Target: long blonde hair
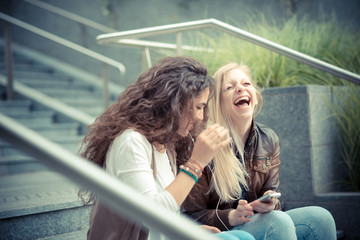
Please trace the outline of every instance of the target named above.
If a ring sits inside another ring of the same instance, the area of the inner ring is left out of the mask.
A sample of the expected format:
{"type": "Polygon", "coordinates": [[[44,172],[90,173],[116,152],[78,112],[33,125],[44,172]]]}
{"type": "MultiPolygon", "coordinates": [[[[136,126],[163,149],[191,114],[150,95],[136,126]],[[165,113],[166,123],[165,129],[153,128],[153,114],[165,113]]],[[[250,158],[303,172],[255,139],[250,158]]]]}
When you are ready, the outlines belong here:
{"type": "Polygon", "coordinates": [[[221,96],[223,90],[222,87],[225,76],[228,72],[235,69],[239,69],[247,75],[255,88],[258,99],[258,103],[254,112],[254,116],[259,113],[262,105],[262,97],[259,89],[251,77],[249,68],[246,65],[234,63],[230,63],[220,68],[215,72],[214,77],[216,84],[214,97],[209,102],[209,124],[216,123],[228,128],[233,141],[232,145],[219,151],[215,154],[213,163],[214,163],[212,184],[211,185],[210,190],[215,189],[221,200],[224,201],[239,199],[242,194],[241,185],[248,191],[247,180],[248,174],[247,174],[244,162],[240,161],[235,155],[234,151],[235,145],[242,157],[245,144],[235,131],[235,127],[231,120],[230,115],[223,110],[221,96]]]}

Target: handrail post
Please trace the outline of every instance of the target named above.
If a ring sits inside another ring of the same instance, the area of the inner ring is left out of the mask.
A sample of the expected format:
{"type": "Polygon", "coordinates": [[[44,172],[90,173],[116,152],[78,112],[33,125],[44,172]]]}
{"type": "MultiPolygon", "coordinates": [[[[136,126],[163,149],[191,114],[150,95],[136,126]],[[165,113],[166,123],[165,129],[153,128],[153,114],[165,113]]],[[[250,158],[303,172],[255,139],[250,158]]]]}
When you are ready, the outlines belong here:
{"type": "Polygon", "coordinates": [[[109,107],[110,103],[110,99],[108,85],[108,64],[107,64],[103,62],[102,65],[102,69],[103,87],[103,95],[104,109],[107,109],[109,107]]]}
{"type": "Polygon", "coordinates": [[[181,33],[180,31],[176,33],[176,37],[177,49],[177,54],[178,56],[182,56],[183,55],[182,40],[182,31],[181,33]]]}
{"type": "Polygon", "coordinates": [[[148,47],[145,47],[144,50],[145,60],[146,58],[147,69],[151,68],[152,64],[151,58],[150,51],[148,47]]]}
{"type": "Polygon", "coordinates": [[[12,40],[10,23],[4,20],[3,22],[4,24],[5,45],[5,61],[6,65],[7,85],[7,98],[8,100],[12,100],[14,95],[13,86],[13,57],[11,47],[11,40],[12,40]]]}

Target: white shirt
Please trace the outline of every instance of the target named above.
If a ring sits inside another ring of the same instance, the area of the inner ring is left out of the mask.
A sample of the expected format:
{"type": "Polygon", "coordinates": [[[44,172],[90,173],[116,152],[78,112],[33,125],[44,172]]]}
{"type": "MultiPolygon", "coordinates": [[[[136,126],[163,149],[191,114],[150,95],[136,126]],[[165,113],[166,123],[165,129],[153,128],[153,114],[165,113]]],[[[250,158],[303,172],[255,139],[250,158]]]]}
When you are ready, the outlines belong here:
{"type": "MultiPolygon", "coordinates": [[[[172,170],[169,159],[166,153],[160,153],[154,147],[154,158],[156,170],[156,181],[153,176],[153,170],[151,169],[152,147],[149,141],[141,134],[131,129],[127,129],[114,140],[107,153],[106,160],[106,171],[128,185],[140,192],[145,197],[150,198],[172,211],[179,212],[179,208],[174,198],[165,188],[174,180],[175,176],[172,170]]],[[[157,232],[150,229],[148,240],[155,240],[165,239],[165,237],[157,232]]]]}

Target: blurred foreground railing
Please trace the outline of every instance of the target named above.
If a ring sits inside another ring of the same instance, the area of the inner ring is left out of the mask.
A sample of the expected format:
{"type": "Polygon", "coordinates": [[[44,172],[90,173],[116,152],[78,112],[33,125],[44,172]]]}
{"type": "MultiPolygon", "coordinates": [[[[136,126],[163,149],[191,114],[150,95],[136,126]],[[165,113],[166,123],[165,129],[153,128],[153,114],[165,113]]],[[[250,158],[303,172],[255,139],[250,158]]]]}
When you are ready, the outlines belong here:
{"type": "Polygon", "coordinates": [[[8,141],[19,149],[27,153],[40,160],[45,164],[71,179],[76,183],[96,194],[97,198],[118,213],[130,219],[139,221],[143,223],[151,229],[155,229],[172,239],[184,240],[189,239],[195,240],[196,239],[218,239],[212,234],[202,229],[196,224],[190,220],[146,199],[133,189],[119,181],[114,177],[105,173],[102,169],[86,160],[68,151],[56,144],[48,140],[10,118],[0,114],[0,138],[8,141]]]}

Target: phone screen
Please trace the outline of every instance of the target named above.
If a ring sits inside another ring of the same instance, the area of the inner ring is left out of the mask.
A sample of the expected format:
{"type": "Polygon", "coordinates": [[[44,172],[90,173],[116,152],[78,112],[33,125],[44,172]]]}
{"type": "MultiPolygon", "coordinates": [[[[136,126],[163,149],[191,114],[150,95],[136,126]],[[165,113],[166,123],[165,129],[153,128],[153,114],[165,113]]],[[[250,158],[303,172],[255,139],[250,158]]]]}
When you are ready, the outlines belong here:
{"type": "Polygon", "coordinates": [[[260,200],[262,202],[271,202],[271,198],[279,198],[281,195],[281,193],[269,193],[257,199],[260,200]]]}

